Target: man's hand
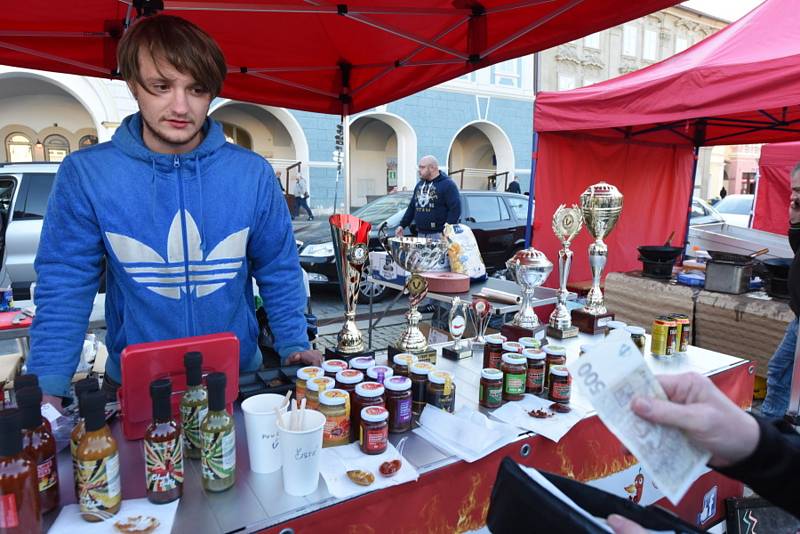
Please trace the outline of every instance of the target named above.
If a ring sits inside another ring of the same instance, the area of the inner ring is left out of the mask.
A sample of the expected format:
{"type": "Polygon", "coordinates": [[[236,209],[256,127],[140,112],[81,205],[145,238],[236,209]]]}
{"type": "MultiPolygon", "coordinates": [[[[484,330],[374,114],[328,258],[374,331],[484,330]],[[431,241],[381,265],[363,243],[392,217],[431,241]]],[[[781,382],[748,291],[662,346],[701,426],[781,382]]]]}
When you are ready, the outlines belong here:
{"type": "Polygon", "coordinates": [[[287,364],[294,364],[301,363],[312,366],[320,366],[323,358],[321,352],[317,350],[308,350],[306,351],[291,353],[287,360],[287,364]]]}
{"type": "Polygon", "coordinates": [[[713,454],[709,464],[716,467],[724,467],[744,459],[755,451],[760,435],[760,429],[755,419],[728,399],[708,378],[695,373],[687,373],[678,375],[662,375],[657,377],[670,401],[640,397],[635,397],[631,403],[632,410],[642,418],[652,422],[675,427],[685,431],[691,440],[713,454]]]}
{"type": "Polygon", "coordinates": [[[611,527],[615,534],[645,534],[649,531],[647,531],[636,523],[619,515],[613,514],[607,518],[608,525],[611,527]]]}
{"type": "Polygon", "coordinates": [[[404,230],[402,226],[398,226],[395,230],[395,236],[398,237],[402,237],[404,234],[404,230]]]}

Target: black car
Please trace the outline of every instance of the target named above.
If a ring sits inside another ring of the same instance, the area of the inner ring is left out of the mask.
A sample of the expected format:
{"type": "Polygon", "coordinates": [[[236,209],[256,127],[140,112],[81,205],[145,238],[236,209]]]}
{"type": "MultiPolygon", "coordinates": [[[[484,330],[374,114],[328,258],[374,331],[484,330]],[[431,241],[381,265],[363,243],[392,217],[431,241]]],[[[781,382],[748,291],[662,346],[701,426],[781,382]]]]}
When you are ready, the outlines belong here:
{"type": "MultiPolygon", "coordinates": [[[[461,220],[470,227],[477,241],[485,265],[489,273],[505,268],[505,262],[515,251],[524,248],[525,230],[529,198],[525,195],[492,191],[461,191],[462,213],[461,220]]],[[[303,268],[308,272],[311,284],[338,284],[330,227],[326,219],[295,230],[295,238],[298,242],[300,259],[303,268]]],[[[369,250],[383,250],[377,239],[377,229],[383,222],[387,222],[390,235],[398,225],[411,199],[411,192],[400,192],[379,198],[354,211],[353,215],[371,223],[369,250]]],[[[363,277],[359,297],[360,302],[368,301],[371,292],[374,300],[381,300],[385,295],[385,286],[368,284],[363,277]]],[[[407,235],[412,235],[414,228],[405,230],[407,235]]]]}

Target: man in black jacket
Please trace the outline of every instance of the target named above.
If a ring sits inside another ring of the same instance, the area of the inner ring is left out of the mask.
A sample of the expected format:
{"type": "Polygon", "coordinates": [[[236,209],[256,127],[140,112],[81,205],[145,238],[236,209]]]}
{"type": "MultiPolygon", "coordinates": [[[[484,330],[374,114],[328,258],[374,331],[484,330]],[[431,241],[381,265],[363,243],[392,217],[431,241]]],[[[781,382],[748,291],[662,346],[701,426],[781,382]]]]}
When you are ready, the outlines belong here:
{"type": "Polygon", "coordinates": [[[512,181],[508,186],[506,190],[506,192],[508,192],[520,194],[521,192],[521,188],[518,179],[518,178],[515,174],[512,181]]]}
{"type": "Polygon", "coordinates": [[[448,176],[439,170],[438,160],[431,154],[420,159],[418,168],[421,179],[417,184],[408,207],[399,225],[394,231],[397,236],[403,236],[403,229],[415,222],[419,237],[427,237],[440,240],[445,223],[454,224],[458,222],[461,214],[460,194],[454,181],[448,176]]]}
{"type": "Polygon", "coordinates": [[[782,418],[786,413],[788,406],[798,329],[798,316],[800,316],[800,255],[798,251],[800,247],[800,163],[791,172],[791,193],[789,211],[790,226],[789,231],[789,240],[795,256],[790,269],[788,285],[790,297],[790,306],[795,315],[795,319],[788,324],[784,338],[768,363],[767,388],[767,394],[761,408],[762,415],[771,418],[782,418]]]}

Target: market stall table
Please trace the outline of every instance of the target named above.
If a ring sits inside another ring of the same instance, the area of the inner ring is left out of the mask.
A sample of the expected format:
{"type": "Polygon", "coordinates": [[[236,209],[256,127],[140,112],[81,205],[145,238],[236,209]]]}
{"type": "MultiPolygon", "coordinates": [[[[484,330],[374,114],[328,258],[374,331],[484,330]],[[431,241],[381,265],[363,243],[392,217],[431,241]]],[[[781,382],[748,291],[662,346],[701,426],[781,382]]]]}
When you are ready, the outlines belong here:
{"type": "MultiPolygon", "coordinates": [[[[331,497],[322,481],[315,493],[306,497],[292,497],[283,492],[281,472],[264,475],[250,472],[242,414],[237,404],[235,412],[237,436],[236,484],[231,490],[217,494],[203,492],[200,482],[200,463],[186,460],[184,491],[177,513],[176,524],[179,532],[209,532],[254,531],[279,526],[283,527],[321,529],[335,525],[371,525],[376,529],[390,516],[397,531],[409,530],[413,527],[451,531],[478,528],[483,525],[490,492],[500,460],[507,455],[524,464],[568,475],[625,496],[623,481],[634,477],[638,467],[635,460],[591,412],[557,443],[521,430],[518,440],[470,465],[442,452],[414,433],[392,435],[392,442],[408,436],[403,455],[420,473],[419,481],[344,500],[331,497]],[[403,513],[392,515],[399,498],[404,500],[403,513]]],[[[752,385],[752,366],[744,360],[690,346],[689,354],[663,361],[646,357],[655,373],[675,373],[694,371],[710,376],[738,405],[748,407],[752,385]]],[[[710,471],[702,476],[677,508],[679,514],[692,522],[703,509],[703,500],[713,488],[716,512],[702,524],[707,527],[724,515],[724,498],[742,494],[742,485],[710,471]]],[[[119,443],[123,497],[128,499],[144,497],[144,465],[141,441],[125,441],[118,422],[113,422],[112,430],[119,443]]],[[[456,362],[440,358],[436,367],[453,372],[457,389],[456,408],[477,408],[479,375],[483,356],[476,352],[473,358],[456,362]]],[[[69,451],[64,449],[59,456],[59,470],[62,505],[74,502],[69,451]]],[[[602,336],[581,335],[565,342],[569,361],[576,358],[581,344],[602,341],[602,336]]],[[[573,395],[573,405],[590,409],[576,391],[573,395]]],[[[47,527],[56,519],[55,512],[46,517],[47,527]]]]}

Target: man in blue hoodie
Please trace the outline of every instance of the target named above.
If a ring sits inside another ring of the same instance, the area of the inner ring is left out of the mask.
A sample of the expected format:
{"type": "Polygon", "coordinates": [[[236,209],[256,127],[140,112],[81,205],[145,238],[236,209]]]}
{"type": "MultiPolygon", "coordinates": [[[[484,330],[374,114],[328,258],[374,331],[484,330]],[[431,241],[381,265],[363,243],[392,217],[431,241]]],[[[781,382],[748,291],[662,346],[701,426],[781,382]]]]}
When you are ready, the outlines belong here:
{"type": "Polygon", "coordinates": [[[421,180],[417,184],[408,207],[395,232],[396,236],[403,236],[404,228],[415,222],[419,237],[427,237],[437,239],[441,239],[445,223],[454,224],[458,222],[461,214],[460,194],[454,181],[448,176],[439,170],[438,160],[431,154],[420,159],[418,169],[421,180]]]}
{"type": "Polygon", "coordinates": [[[272,168],[261,156],[226,142],[221,126],[207,117],[210,102],[220,93],[227,68],[222,52],[210,36],[184,19],[161,15],[136,21],[123,36],[117,52],[120,70],[141,110],[125,119],[110,141],[69,155],[61,164],[47,210],[35,264],[37,275],[37,313],[32,328],[28,371],[39,375],[40,387],[49,395],[66,397],[78,362],[104,259],[106,263],[107,360],[104,390],[112,398],[121,381],[120,353],[129,344],[230,331],[240,339],[240,369],[255,370],[261,363],[251,277],[257,282],[275,339],[275,346],[284,362],[320,363],[321,353],[310,350],[304,315],[306,297],[288,210],[272,168]]]}

